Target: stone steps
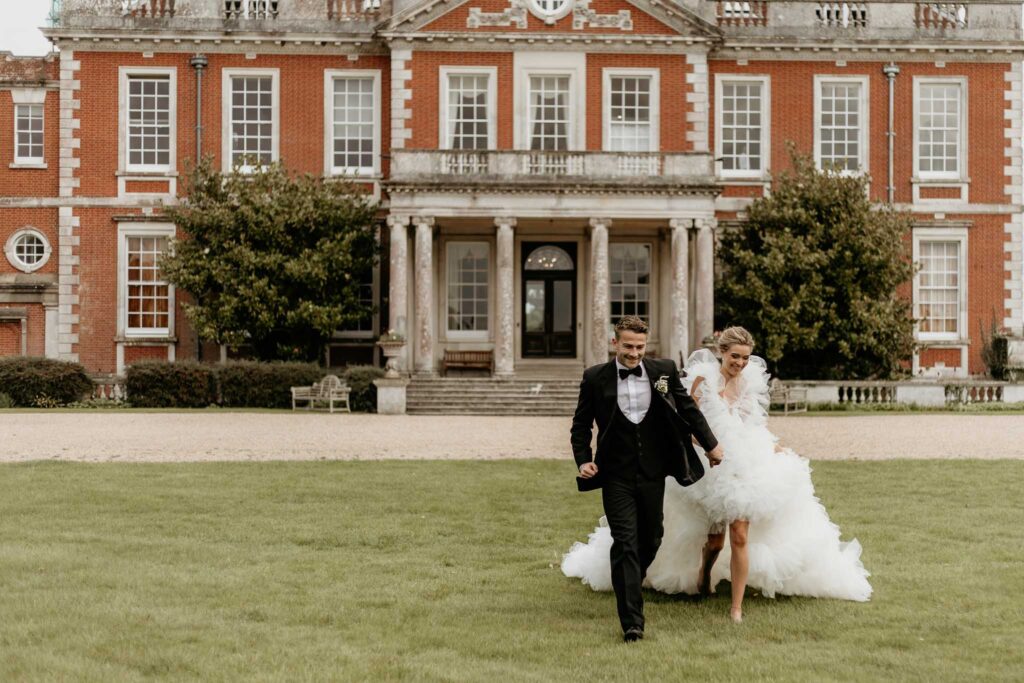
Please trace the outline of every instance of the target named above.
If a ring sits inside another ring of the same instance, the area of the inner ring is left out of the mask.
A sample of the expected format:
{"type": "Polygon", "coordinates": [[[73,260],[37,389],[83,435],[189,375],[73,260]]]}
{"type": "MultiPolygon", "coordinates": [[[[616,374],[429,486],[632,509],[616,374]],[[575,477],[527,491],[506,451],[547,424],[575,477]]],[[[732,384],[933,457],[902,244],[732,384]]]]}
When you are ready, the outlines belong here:
{"type": "Polygon", "coordinates": [[[508,415],[567,416],[573,414],[577,403],[579,379],[574,378],[560,378],[548,380],[539,380],[535,378],[521,378],[506,380],[487,378],[413,378],[407,390],[407,412],[411,414],[508,415]]]}

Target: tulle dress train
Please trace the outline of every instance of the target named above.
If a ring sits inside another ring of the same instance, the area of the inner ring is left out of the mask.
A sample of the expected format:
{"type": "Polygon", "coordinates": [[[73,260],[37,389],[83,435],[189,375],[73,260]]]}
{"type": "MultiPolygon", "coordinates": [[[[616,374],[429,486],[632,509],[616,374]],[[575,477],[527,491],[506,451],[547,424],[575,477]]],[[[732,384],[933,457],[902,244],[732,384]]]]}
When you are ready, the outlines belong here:
{"type": "MultiPolygon", "coordinates": [[[[860,557],[862,548],[857,540],[840,541],[840,528],[833,523],[814,492],[809,461],[788,449],[775,453],[776,439],[767,428],[768,376],[763,359],[753,357],[740,376],[737,397],[731,404],[721,397],[723,379],[717,359],[705,349],[694,353],[687,362],[684,386],[690,391],[695,377],[703,377],[700,407],[726,455],[722,464],[711,469],[701,449],[697,448],[707,473],[697,484],[683,488],[670,477],[666,480],[663,542],[645,580],[645,586],[668,593],[696,593],[703,546],[709,530],[724,530],[727,524],[738,519],[748,520],[749,585],[766,596],[793,595],[867,601],[873,593],[860,557]]],[[[603,516],[586,543],[575,543],[564,557],[561,567],[566,576],[579,578],[595,590],[611,591],[610,550],[613,540],[603,516]]],[[[712,586],[729,577],[729,546],[727,542],[712,571],[712,586]]]]}

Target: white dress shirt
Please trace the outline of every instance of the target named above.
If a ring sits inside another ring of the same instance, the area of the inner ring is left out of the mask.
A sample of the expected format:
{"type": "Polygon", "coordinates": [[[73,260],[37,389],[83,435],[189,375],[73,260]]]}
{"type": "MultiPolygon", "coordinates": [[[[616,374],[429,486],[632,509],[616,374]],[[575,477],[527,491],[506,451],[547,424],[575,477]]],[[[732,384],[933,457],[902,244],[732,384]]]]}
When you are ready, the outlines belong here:
{"type": "Polygon", "coordinates": [[[618,371],[628,369],[616,359],[617,398],[619,407],[623,414],[634,424],[639,424],[644,418],[649,409],[651,400],[651,385],[642,361],[639,366],[642,373],[640,377],[632,374],[623,379],[620,378],[618,371]]]}

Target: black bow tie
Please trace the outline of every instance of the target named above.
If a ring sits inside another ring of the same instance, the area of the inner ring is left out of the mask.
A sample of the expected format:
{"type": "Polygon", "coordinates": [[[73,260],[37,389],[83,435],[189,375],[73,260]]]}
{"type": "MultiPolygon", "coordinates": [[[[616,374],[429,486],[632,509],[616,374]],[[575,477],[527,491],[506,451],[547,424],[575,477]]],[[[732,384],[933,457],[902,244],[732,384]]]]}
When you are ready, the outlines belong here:
{"type": "Polygon", "coordinates": [[[622,368],[618,369],[620,380],[625,380],[630,374],[634,375],[641,378],[643,373],[641,365],[637,365],[637,366],[631,369],[626,369],[622,368]]]}

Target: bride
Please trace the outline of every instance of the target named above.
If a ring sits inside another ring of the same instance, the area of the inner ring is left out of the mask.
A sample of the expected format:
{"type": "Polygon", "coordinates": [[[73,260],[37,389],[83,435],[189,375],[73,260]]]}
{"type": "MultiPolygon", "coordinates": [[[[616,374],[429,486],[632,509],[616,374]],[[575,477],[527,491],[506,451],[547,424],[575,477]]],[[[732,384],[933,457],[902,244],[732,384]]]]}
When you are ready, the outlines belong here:
{"type": "MultiPolygon", "coordinates": [[[[779,594],[867,601],[872,593],[862,561],[859,541],[840,542],[840,532],[814,494],[808,460],[783,447],[766,426],[769,397],[768,374],[763,360],[752,355],[754,340],[743,327],[730,327],[719,336],[720,361],[706,348],[693,353],[687,362],[683,384],[695,399],[725,451],[722,463],[713,467],[697,446],[707,474],[695,484],[684,488],[668,477],[664,497],[664,537],[657,555],[647,574],[644,585],[668,593],[708,594],[723,579],[731,580],[731,619],[742,622],[742,601],[747,584],[769,597],[779,594]],[[730,543],[725,548],[726,528],[730,543]]],[[[561,567],[566,576],[580,578],[595,590],[611,590],[609,551],[613,540],[604,518],[586,543],[576,543],[564,557],[561,567]]]]}

